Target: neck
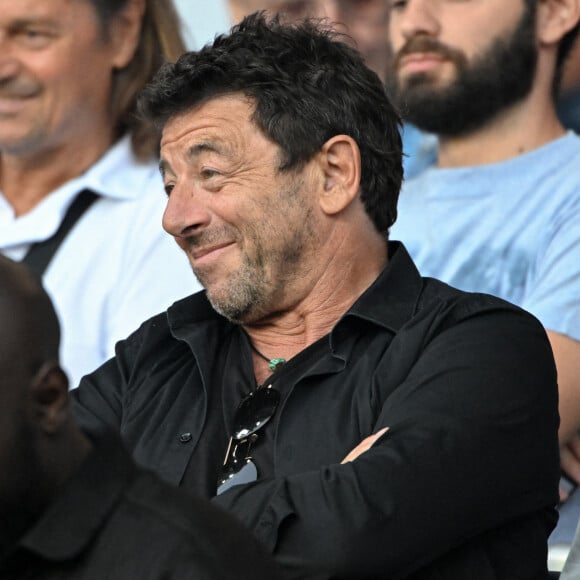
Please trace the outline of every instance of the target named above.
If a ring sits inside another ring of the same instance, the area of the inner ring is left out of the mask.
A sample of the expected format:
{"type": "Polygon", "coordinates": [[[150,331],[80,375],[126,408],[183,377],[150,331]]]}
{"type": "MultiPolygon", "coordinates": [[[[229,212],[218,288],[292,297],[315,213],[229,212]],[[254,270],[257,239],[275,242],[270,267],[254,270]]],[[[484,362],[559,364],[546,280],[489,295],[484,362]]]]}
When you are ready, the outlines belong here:
{"type": "Polygon", "coordinates": [[[460,137],[450,137],[440,136],[439,144],[438,167],[449,168],[481,165],[502,162],[540,147],[564,135],[565,130],[558,119],[550,91],[547,87],[542,92],[537,86],[525,100],[503,111],[478,130],[460,137]]]}
{"type": "Polygon", "coordinates": [[[4,151],[0,157],[0,190],[5,198],[14,210],[14,214],[18,217],[27,213],[58,187],[79,176],[92,166],[107,150],[111,146],[112,140],[108,137],[91,143],[84,143],[82,147],[58,147],[33,154],[25,155],[13,154],[4,151]]]}
{"type": "MultiPolygon", "coordinates": [[[[268,359],[283,358],[287,361],[318,340],[329,333],[343,315],[376,279],[387,264],[387,246],[382,236],[377,233],[353,237],[335,232],[329,234],[326,245],[332,252],[319,252],[317,265],[313,273],[314,279],[299,290],[294,288],[285,294],[293,300],[281,301],[285,306],[253,322],[243,325],[254,347],[268,359]]],[[[256,377],[260,385],[272,372],[268,362],[254,352],[253,357],[256,377]]],[[[366,224],[367,231],[372,225],[366,224]]]]}

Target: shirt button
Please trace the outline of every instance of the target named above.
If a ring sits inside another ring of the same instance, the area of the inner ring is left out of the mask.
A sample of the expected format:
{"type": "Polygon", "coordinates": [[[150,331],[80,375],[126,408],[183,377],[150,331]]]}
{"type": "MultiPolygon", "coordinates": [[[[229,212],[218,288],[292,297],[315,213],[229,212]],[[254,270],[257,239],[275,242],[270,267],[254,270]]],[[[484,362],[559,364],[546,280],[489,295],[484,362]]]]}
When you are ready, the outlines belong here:
{"type": "Polygon", "coordinates": [[[192,434],[189,432],[185,432],[187,433],[182,433],[179,437],[179,441],[184,444],[190,442],[192,439],[192,434]]]}

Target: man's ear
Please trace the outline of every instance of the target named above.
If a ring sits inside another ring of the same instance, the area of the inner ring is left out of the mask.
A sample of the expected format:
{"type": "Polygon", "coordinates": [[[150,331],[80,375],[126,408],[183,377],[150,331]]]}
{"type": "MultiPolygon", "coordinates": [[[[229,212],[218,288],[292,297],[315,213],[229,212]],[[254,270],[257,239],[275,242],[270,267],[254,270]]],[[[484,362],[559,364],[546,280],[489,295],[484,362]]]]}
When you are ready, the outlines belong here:
{"type": "Polygon", "coordinates": [[[338,213],[346,208],[358,196],[361,176],[361,160],[359,147],[355,140],[346,135],[336,135],[324,143],[318,155],[318,159],[323,176],[323,187],[319,197],[320,206],[323,212],[329,215],[338,213]]]}
{"type": "Polygon", "coordinates": [[[539,42],[546,45],[551,45],[558,44],[568,31],[569,32],[577,24],[580,17],[580,0],[539,0],[537,17],[538,37],[539,42]]]}
{"type": "Polygon", "coordinates": [[[32,384],[31,391],[35,414],[35,419],[42,430],[48,435],[57,433],[69,419],[69,409],[68,378],[60,366],[56,363],[46,363],[41,367],[32,384]]]}
{"type": "Polygon", "coordinates": [[[114,51],[113,59],[112,63],[114,68],[119,70],[125,68],[132,60],[139,44],[146,5],[144,0],[128,0],[127,5],[116,15],[111,20],[109,35],[114,51]]]}

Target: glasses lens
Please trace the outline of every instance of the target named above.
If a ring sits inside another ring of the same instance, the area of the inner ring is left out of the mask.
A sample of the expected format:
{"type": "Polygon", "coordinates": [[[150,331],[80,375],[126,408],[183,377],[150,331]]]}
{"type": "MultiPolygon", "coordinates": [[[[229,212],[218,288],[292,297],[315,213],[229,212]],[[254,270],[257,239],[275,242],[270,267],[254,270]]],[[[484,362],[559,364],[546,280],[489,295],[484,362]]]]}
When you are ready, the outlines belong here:
{"type": "Polygon", "coordinates": [[[235,440],[243,440],[256,432],[270,420],[274,414],[280,401],[280,393],[270,386],[259,389],[251,393],[242,400],[236,412],[234,419],[234,427],[232,435],[235,440]]]}
{"type": "Polygon", "coordinates": [[[234,459],[231,463],[223,467],[218,480],[217,496],[219,495],[231,487],[252,482],[257,480],[257,469],[255,465],[250,459],[240,460],[234,459]]]}

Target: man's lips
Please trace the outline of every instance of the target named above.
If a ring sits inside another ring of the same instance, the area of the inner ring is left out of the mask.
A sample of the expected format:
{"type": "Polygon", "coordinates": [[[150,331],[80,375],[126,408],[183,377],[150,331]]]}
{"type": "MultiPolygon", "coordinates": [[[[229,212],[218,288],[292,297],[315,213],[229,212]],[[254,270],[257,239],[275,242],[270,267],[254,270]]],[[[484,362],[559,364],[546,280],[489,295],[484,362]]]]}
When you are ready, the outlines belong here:
{"type": "Polygon", "coordinates": [[[194,260],[198,261],[206,257],[234,244],[234,242],[229,241],[201,248],[197,248],[191,251],[191,255],[194,260]]]}
{"type": "Polygon", "coordinates": [[[14,113],[19,111],[27,105],[28,101],[28,97],[16,97],[9,95],[4,95],[0,92],[0,113],[14,113]]]}
{"type": "Polygon", "coordinates": [[[438,66],[445,61],[445,57],[436,53],[430,52],[418,52],[414,53],[408,54],[400,58],[398,66],[400,71],[404,70],[406,72],[422,72],[430,70],[438,66]]]}

